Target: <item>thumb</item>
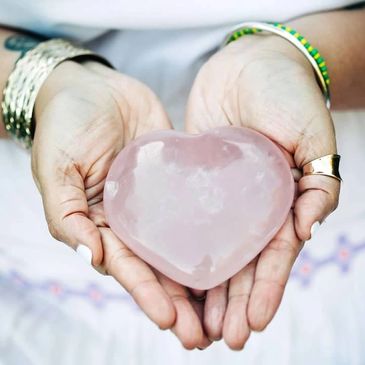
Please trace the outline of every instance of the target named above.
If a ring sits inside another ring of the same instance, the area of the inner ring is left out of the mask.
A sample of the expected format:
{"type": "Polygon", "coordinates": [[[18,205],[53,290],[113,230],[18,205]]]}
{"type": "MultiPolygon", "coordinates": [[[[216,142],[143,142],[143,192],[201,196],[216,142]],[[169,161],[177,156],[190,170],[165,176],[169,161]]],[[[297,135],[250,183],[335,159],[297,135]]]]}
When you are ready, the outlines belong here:
{"type": "Polygon", "coordinates": [[[340,189],[340,182],[333,178],[325,176],[315,175],[309,175],[301,178],[298,184],[299,197],[296,202],[294,210],[295,216],[295,226],[298,237],[303,241],[308,240],[312,237],[314,232],[327,216],[337,208],[340,189]]]}
{"type": "Polygon", "coordinates": [[[75,166],[73,165],[64,170],[57,170],[44,173],[37,185],[39,187],[42,197],[44,209],[50,233],[54,238],[67,244],[72,248],[76,250],[86,259],[95,266],[99,266],[103,258],[103,252],[101,239],[99,230],[93,222],[89,219],[88,214],[89,209],[84,187],[84,182],[82,177],[75,166]]]}
{"type": "MultiPolygon", "coordinates": [[[[298,183],[298,198],[295,204],[294,210],[295,216],[295,227],[298,238],[304,241],[310,239],[315,230],[324,220],[327,216],[337,208],[340,191],[340,181],[334,178],[322,175],[306,175],[301,178],[298,183]]],[[[327,110],[321,115],[321,119],[317,121],[318,128],[316,133],[306,135],[300,142],[295,152],[295,158],[297,166],[301,168],[307,163],[321,157],[331,154],[337,153],[334,129],[332,121],[329,113],[327,110]]]]}

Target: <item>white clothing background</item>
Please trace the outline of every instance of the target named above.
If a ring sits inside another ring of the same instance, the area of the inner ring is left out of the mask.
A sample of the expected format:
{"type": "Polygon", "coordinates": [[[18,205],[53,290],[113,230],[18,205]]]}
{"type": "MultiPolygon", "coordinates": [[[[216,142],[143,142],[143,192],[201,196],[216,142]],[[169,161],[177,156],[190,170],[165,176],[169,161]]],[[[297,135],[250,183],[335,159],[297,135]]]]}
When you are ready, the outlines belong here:
{"type": "Polygon", "coordinates": [[[283,20],[310,13],[339,8],[361,2],[361,0],[308,0],[304,1],[270,0],[251,1],[245,0],[178,0],[174,1],[160,0],[65,0],[57,2],[50,0],[32,0],[30,4],[29,0],[1,0],[0,23],[10,25],[54,35],[66,34],[84,40],[92,38],[106,30],[113,29],[174,29],[199,28],[205,26],[217,26],[235,23],[245,20],[283,20]]]}
{"type": "MultiPolygon", "coordinates": [[[[232,352],[221,342],[202,352],[184,350],[171,333],[158,330],[139,310],[121,287],[110,278],[101,276],[82,262],[69,248],[53,240],[48,233],[43,215],[40,197],[31,178],[29,156],[10,141],[0,140],[0,365],[43,365],[186,364],[308,365],[365,365],[365,318],[363,308],[365,297],[365,186],[365,162],[365,111],[334,114],[344,181],[340,207],[323,225],[315,238],[307,244],[295,266],[278,314],[264,333],[254,334],[242,352],[232,352]]],[[[314,1],[296,2],[267,0],[255,2],[228,0],[223,2],[201,1],[168,2],[163,0],[136,1],[64,1],[56,3],[49,0],[0,0],[0,23],[19,27],[50,35],[67,36],[81,41],[108,57],[118,69],[147,83],[161,98],[176,126],[182,128],[186,98],[195,75],[202,64],[216,48],[230,25],[243,20],[282,20],[307,13],[350,5],[351,1],[314,1]]]]}

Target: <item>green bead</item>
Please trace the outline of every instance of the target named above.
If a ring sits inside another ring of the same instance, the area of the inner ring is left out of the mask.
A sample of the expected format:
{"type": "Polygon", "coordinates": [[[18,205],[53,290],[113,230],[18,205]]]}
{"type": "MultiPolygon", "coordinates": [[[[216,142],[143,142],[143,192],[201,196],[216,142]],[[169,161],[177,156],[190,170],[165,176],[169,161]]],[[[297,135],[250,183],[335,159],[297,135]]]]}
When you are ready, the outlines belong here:
{"type": "MultiPolygon", "coordinates": [[[[319,67],[324,81],[325,81],[326,85],[330,85],[330,79],[327,70],[327,66],[323,58],[317,53],[319,53],[318,49],[312,47],[309,42],[305,40],[306,41],[303,45],[310,55],[313,57],[319,67]],[[318,58],[315,59],[316,54],[318,58]],[[310,51],[307,49],[313,49],[310,51]],[[319,66],[319,65],[323,64],[323,66],[319,66]]],[[[249,35],[254,34],[258,32],[262,32],[262,29],[250,28],[242,28],[232,33],[227,43],[228,44],[240,38],[245,35],[249,35]]],[[[267,24],[270,24],[289,33],[301,42],[305,38],[296,31],[296,30],[286,26],[278,22],[270,22],[267,24]]]]}
{"type": "Polygon", "coordinates": [[[318,52],[318,50],[314,48],[311,52],[310,51],[311,56],[315,56],[318,52]]]}

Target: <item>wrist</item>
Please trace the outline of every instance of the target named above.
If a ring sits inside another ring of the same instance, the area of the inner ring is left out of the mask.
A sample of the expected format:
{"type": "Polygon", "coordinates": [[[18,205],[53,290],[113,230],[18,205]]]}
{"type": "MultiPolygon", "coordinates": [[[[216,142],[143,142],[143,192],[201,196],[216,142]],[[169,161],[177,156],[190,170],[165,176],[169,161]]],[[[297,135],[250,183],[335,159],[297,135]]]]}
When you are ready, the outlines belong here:
{"type": "MultiPolygon", "coordinates": [[[[17,62],[7,81],[3,94],[3,101],[2,106],[5,126],[14,139],[26,149],[31,148],[35,131],[35,124],[34,120],[47,104],[47,101],[52,99],[59,88],[62,90],[63,86],[67,87],[70,78],[70,74],[64,74],[62,79],[55,76],[60,73],[60,68],[50,77],[53,71],[64,62],[70,60],[81,61],[87,59],[92,59],[110,66],[110,63],[100,56],[87,49],[78,47],[63,39],[55,38],[40,43],[36,46],[25,53],[22,56],[17,62]],[[36,112],[35,109],[36,100],[38,104],[36,112]],[[57,83],[53,80],[59,80],[57,83]],[[40,93],[43,85],[43,91],[40,93]]],[[[79,83],[78,78],[74,78],[73,82],[79,83]]],[[[64,67],[68,67],[72,63],[67,63],[64,67]]]]}
{"type": "MultiPolygon", "coordinates": [[[[295,72],[297,77],[304,77],[304,81],[314,82],[315,81],[320,88],[324,97],[327,108],[330,108],[330,93],[329,89],[330,79],[326,62],[319,51],[302,35],[295,29],[290,26],[276,22],[275,23],[255,22],[244,22],[227,34],[227,35],[222,45],[226,45],[241,39],[247,35],[256,35],[256,39],[260,39],[257,36],[266,33],[278,35],[279,39],[274,37],[266,37],[265,41],[259,42],[259,47],[264,45],[264,50],[260,49],[263,54],[263,59],[261,63],[265,66],[268,72],[272,68],[271,73],[272,77],[278,71],[283,75],[289,76],[295,72]],[[271,51],[275,56],[268,61],[264,53],[270,52],[271,45],[275,45],[276,49],[271,51]],[[305,57],[308,62],[304,61],[300,54],[305,57]],[[310,63],[312,72],[308,70],[310,63]]],[[[260,63],[259,58],[253,59],[260,63]]]]}
{"type": "Polygon", "coordinates": [[[61,92],[67,91],[71,86],[84,85],[91,81],[100,70],[107,67],[95,61],[88,60],[81,63],[76,62],[71,60],[67,60],[56,67],[47,78],[43,84],[36,98],[34,110],[34,120],[36,125],[36,123],[43,111],[53,98],[61,92]]]}
{"type": "Polygon", "coordinates": [[[285,60],[292,64],[297,66],[310,75],[315,79],[312,67],[307,58],[292,44],[288,41],[276,35],[250,35],[250,36],[239,39],[231,44],[238,43],[242,50],[249,57],[256,60],[260,58],[266,60],[272,60],[276,59],[281,60],[285,60]]]}

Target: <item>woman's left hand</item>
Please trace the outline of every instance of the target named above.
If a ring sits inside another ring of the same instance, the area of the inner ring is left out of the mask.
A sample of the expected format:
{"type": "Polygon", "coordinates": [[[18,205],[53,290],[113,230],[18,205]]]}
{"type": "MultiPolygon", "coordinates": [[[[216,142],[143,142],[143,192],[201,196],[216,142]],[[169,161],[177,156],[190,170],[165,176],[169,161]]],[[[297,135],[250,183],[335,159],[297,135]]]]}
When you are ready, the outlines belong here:
{"type": "MultiPolygon", "coordinates": [[[[333,124],[309,62],[294,46],[278,37],[253,35],[244,37],[232,43],[214,55],[200,70],[191,92],[187,108],[186,129],[190,132],[200,132],[215,127],[227,125],[243,126],[254,129],[270,138],[281,147],[292,168],[300,169],[308,162],[322,156],[336,153],[336,144],[333,124]]],[[[252,330],[262,331],[272,319],[279,306],[293,264],[302,247],[303,242],[311,238],[313,230],[337,207],[340,187],[340,183],[332,178],[314,175],[298,178],[297,188],[298,196],[283,227],[256,259],[221,286],[208,291],[205,304],[204,321],[205,330],[209,338],[219,340],[222,336],[231,349],[242,349],[252,330]]]]}
{"type": "Polygon", "coordinates": [[[125,289],[149,318],[162,329],[171,329],[186,348],[205,347],[211,343],[204,336],[200,316],[202,305],[193,301],[187,288],[169,279],[152,268],[132,252],[111,230],[105,218],[103,202],[103,192],[107,173],[115,157],[125,145],[139,136],[152,131],[172,128],[168,117],[156,95],[143,83],[98,63],[90,61],[81,64],[70,61],[66,61],[57,67],[47,79],[38,95],[35,110],[36,129],[32,153],[32,168],[34,179],[41,194],[49,229],[54,238],[67,244],[79,252],[84,253],[84,258],[97,269],[114,277],[125,289]]]}

